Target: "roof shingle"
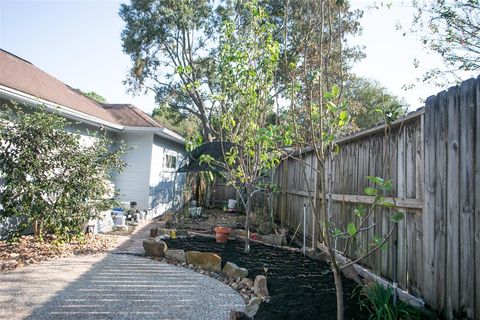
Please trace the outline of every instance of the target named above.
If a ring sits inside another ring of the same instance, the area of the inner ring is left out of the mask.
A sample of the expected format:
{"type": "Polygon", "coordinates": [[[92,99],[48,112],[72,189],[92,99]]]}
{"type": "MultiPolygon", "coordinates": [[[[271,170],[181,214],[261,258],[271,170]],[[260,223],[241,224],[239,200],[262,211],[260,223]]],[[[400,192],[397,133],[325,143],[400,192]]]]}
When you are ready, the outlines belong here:
{"type": "Polygon", "coordinates": [[[99,104],[83,95],[57,79],[28,62],[12,54],[0,49],[0,84],[5,86],[54,103],[58,104],[112,123],[116,123],[115,118],[99,104]]]}

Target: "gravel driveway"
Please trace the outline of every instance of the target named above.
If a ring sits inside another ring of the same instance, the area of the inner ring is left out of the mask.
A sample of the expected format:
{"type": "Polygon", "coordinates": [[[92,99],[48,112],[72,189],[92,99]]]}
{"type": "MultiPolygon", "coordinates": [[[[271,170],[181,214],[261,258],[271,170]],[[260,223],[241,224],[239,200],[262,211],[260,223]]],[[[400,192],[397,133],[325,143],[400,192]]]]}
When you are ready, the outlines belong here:
{"type": "Polygon", "coordinates": [[[186,269],[133,255],[117,254],[81,256],[48,261],[0,274],[0,319],[182,319],[203,319],[207,320],[228,319],[229,310],[243,310],[245,305],[241,296],[231,288],[218,281],[186,269]]]}

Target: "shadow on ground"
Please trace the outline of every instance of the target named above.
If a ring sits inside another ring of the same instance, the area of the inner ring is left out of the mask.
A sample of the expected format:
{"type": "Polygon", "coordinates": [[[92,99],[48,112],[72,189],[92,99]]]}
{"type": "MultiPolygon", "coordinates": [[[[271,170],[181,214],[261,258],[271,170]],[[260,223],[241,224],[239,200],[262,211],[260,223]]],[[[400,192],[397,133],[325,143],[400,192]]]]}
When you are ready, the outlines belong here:
{"type": "Polygon", "coordinates": [[[96,264],[86,273],[32,313],[27,319],[213,319],[227,319],[229,310],[234,309],[241,310],[244,305],[243,299],[231,288],[215,280],[186,269],[132,255],[116,254],[111,254],[96,264]]]}
{"type": "Polygon", "coordinates": [[[186,269],[142,257],[143,251],[141,244],[155,223],[150,223],[139,230],[109,255],[79,256],[48,261],[0,274],[0,319],[110,319],[228,319],[229,310],[243,310],[245,305],[242,297],[230,287],[216,280],[186,269]]]}

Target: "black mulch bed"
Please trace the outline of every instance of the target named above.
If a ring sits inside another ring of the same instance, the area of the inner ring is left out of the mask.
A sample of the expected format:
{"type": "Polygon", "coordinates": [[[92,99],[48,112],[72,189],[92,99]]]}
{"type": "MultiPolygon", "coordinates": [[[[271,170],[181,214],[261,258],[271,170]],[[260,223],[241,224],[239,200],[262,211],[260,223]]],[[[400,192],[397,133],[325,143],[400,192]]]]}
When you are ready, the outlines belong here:
{"type": "MultiPolygon", "coordinates": [[[[168,247],[172,249],[195,250],[203,252],[214,252],[222,256],[222,263],[229,261],[249,270],[249,278],[254,279],[256,275],[265,274],[264,268],[268,268],[267,275],[268,290],[271,296],[269,303],[263,303],[255,317],[257,319],[336,319],[336,299],[333,275],[327,263],[305,257],[300,253],[260,244],[252,243],[250,253],[246,254],[244,250],[244,243],[229,241],[226,245],[218,244],[212,239],[201,237],[189,237],[175,240],[167,240],[168,247]]],[[[343,282],[345,298],[345,319],[368,319],[367,315],[359,310],[358,303],[358,296],[352,294],[357,284],[349,279],[344,278],[343,282]]]]}

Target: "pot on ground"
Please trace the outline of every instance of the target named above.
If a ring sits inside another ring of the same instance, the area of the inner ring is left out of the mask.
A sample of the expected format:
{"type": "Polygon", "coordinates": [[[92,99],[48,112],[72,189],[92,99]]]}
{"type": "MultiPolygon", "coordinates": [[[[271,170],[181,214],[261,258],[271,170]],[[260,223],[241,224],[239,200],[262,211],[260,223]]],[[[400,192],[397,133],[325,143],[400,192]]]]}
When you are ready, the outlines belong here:
{"type": "Polygon", "coordinates": [[[217,243],[223,243],[223,244],[227,243],[230,232],[232,232],[232,229],[227,227],[224,227],[218,226],[214,228],[214,230],[216,233],[216,239],[217,243]]]}

